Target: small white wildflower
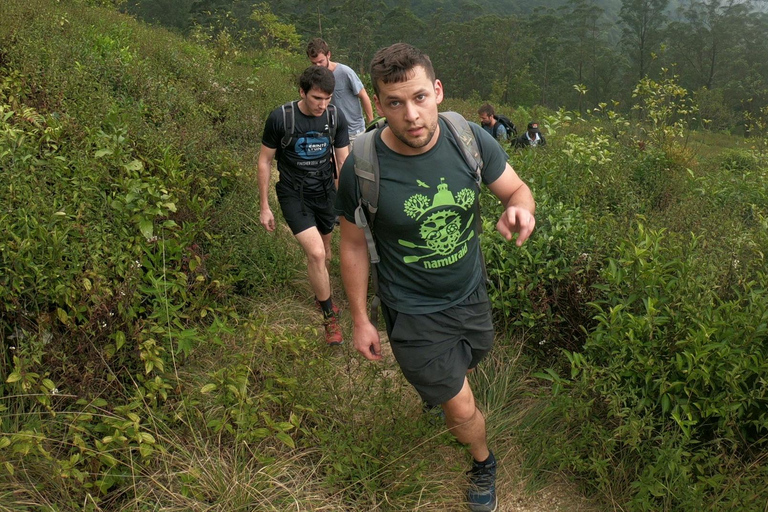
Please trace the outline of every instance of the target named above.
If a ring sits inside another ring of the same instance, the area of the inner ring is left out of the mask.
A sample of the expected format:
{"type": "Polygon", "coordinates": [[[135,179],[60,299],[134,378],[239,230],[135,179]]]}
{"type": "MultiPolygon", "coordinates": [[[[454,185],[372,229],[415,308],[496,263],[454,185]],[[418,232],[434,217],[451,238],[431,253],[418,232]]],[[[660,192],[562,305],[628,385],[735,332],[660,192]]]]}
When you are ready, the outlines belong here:
{"type": "Polygon", "coordinates": [[[51,390],[51,394],[53,395],[57,395],[61,392],[57,389],[59,388],[54,388],[51,390]]]}

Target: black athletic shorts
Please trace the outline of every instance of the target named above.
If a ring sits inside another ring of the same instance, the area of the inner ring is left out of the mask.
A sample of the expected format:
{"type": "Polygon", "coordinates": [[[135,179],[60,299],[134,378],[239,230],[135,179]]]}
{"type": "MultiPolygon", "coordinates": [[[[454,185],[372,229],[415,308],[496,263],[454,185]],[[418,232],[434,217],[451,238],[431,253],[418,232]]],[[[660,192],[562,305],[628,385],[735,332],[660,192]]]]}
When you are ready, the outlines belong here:
{"type": "Polygon", "coordinates": [[[490,351],[493,345],[494,335],[490,303],[484,281],[473,293],[462,302],[448,309],[434,313],[412,315],[396,311],[383,304],[381,306],[392,350],[405,377],[414,386],[421,397],[430,406],[435,406],[446,402],[457,395],[462,388],[467,371],[475,367],[490,351]]]}
{"type": "Polygon", "coordinates": [[[336,190],[332,187],[327,194],[311,195],[304,194],[303,206],[299,190],[295,190],[291,187],[278,182],[276,186],[276,193],[283,216],[294,235],[312,227],[316,227],[322,236],[332,232],[337,217],[334,208],[336,190]]]}

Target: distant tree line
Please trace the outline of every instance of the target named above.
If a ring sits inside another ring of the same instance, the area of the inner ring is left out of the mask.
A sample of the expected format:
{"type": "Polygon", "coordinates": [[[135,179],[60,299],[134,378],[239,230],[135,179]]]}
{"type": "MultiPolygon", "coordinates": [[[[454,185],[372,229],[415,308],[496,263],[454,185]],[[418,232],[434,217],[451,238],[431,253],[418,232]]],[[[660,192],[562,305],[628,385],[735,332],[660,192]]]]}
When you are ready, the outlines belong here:
{"type": "Polygon", "coordinates": [[[732,129],[768,104],[768,16],[760,4],[727,0],[682,0],[671,5],[669,0],[594,0],[568,0],[557,6],[543,6],[540,0],[531,11],[502,13],[505,2],[458,0],[357,0],[292,2],[281,0],[254,4],[252,0],[129,0],[123,8],[140,18],[240,48],[303,52],[302,43],[318,35],[329,41],[335,58],[364,74],[375,50],[397,41],[409,42],[428,51],[450,96],[487,100],[500,104],[550,107],[586,111],[604,102],[617,101],[620,109],[629,108],[632,90],[643,77],[678,76],[678,83],[697,96],[702,117],[710,120],[709,127],[716,130],[732,129]]]}

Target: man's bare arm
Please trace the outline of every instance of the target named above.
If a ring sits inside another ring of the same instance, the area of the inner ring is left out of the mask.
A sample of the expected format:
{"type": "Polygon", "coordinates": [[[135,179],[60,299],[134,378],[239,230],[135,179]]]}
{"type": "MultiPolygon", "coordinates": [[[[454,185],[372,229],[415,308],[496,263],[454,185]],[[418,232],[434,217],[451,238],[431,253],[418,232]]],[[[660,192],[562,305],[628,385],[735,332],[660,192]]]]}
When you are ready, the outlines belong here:
{"type": "Polygon", "coordinates": [[[381,360],[381,346],[378,331],[370,321],[367,309],[367,301],[369,270],[370,265],[365,235],[362,229],[340,216],[341,236],[340,251],[342,279],[348,300],[353,323],[353,340],[356,350],[369,360],[381,360]]]}
{"type": "Polygon", "coordinates": [[[501,176],[488,187],[505,206],[505,210],[502,214],[497,224],[497,229],[507,240],[511,240],[514,233],[518,234],[516,242],[516,246],[520,246],[528,239],[535,227],[535,201],[528,186],[522,181],[511,166],[507,162],[505,170],[501,176]]]}
{"type": "Polygon", "coordinates": [[[274,216],[269,205],[269,192],[272,162],[276,153],[276,149],[268,148],[262,144],[258,160],[258,181],[260,204],[260,223],[269,231],[275,230],[275,223],[274,216]]]}

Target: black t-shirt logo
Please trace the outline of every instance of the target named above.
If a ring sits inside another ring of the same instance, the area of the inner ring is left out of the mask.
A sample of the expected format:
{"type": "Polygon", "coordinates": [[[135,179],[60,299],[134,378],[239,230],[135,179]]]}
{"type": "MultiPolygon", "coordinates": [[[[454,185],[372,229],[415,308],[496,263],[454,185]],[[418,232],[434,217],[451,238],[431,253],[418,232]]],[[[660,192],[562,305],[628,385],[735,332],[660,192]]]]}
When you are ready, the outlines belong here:
{"type": "Polygon", "coordinates": [[[322,157],[328,152],[329,142],[329,138],[321,132],[313,131],[305,134],[297,139],[294,149],[299,158],[306,160],[315,160],[322,157]]]}

